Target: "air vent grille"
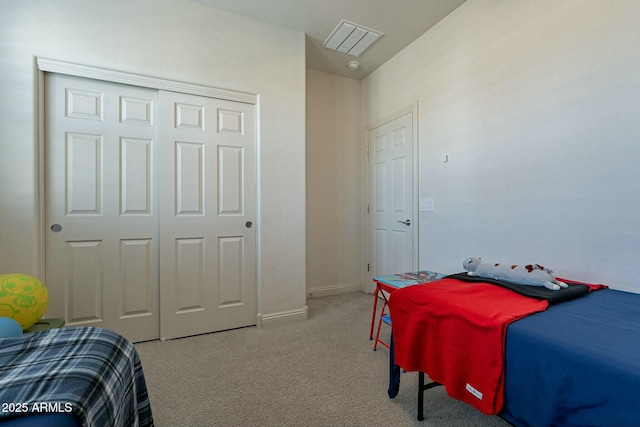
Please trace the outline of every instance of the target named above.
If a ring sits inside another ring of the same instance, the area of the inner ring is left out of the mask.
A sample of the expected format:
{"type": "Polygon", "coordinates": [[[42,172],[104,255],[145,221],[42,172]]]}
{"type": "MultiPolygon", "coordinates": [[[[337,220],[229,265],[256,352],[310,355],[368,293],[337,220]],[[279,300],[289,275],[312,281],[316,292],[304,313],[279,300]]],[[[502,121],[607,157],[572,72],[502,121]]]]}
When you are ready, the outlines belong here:
{"type": "Polygon", "coordinates": [[[376,31],[348,21],[342,20],[325,41],[322,45],[326,48],[349,54],[354,56],[359,57],[381,37],[384,35],[382,32],[376,31]]]}

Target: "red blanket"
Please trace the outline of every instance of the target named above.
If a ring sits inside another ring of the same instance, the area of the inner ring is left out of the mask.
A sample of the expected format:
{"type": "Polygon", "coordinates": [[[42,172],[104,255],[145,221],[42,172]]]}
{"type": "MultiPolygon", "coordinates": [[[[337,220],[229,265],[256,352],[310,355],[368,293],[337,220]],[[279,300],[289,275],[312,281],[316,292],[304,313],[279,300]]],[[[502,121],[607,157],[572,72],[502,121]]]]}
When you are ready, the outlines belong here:
{"type": "Polygon", "coordinates": [[[396,364],[408,371],[421,371],[426,373],[431,380],[443,384],[451,397],[467,402],[486,414],[496,414],[502,409],[504,390],[504,347],[507,328],[510,323],[532,313],[545,310],[548,305],[547,301],[529,298],[502,287],[490,284],[464,282],[449,277],[435,282],[398,289],[391,294],[389,302],[394,340],[396,364]]]}

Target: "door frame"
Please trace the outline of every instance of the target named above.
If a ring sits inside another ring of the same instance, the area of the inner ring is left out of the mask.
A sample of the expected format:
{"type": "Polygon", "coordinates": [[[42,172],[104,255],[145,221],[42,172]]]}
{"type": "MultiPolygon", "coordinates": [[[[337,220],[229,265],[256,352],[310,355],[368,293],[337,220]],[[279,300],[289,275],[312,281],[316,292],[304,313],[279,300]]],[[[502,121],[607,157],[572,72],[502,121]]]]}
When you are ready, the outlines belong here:
{"type": "Polygon", "coordinates": [[[260,119],[259,98],[257,94],[230,90],[144,75],[67,62],[40,57],[34,57],[35,91],[35,136],[36,148],[35,152],[36,212],[36,246],[37,250],[35,267],[37,276],[42,277],[46,270],[46,238],[47,226],[46,222],[45,173],[45,72],[54,73],[143,87],[153,89],[170,91],[256,105],[256,162],[255,166],[256,176],[256,284],[257,319],[260,312],[260,293],[261,283],[259,275],[260,246],[260,170],[259,163],[260,144],[259,127],[260,119]]]}
{"type": "Polygon", "coordinates": [[[419,104],[418,101],[412,104],[380,119],[375,120],[364,126],[362,134],[362,178],[363,188],[361,201],[363,214],[362,227],[362,251],[363,257],[362,268],[362,291],[372,294],[375,288],[373,281],[373,268],[369,268],[373,262],[372,258],[371,218],[368,211],[371,203],[371,187],[369,143],[369,135],[371,131],[378,127],[395,120],[407,114],[412,114],[412,152],[413,158],[412,165],[412,201],[415,227],[412,227],[413,241],[413,270],[417,269],[419,257],[419,230],[420,226],[419,215],[419,171],[418,167],[419,125],[419,104]]]}

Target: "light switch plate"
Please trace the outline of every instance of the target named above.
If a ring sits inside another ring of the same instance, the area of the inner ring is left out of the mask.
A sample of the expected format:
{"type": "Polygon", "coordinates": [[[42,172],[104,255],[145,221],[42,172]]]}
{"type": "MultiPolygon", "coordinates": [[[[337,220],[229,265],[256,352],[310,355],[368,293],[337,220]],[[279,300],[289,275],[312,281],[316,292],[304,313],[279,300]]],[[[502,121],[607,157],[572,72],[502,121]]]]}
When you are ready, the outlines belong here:
{"type": "Polygon", "coordinates": [[[432,197],[425,197],[419,199],[419,210],[422,211],[434,211],[435,207],[434,206],[434,198],[432,197]]]}

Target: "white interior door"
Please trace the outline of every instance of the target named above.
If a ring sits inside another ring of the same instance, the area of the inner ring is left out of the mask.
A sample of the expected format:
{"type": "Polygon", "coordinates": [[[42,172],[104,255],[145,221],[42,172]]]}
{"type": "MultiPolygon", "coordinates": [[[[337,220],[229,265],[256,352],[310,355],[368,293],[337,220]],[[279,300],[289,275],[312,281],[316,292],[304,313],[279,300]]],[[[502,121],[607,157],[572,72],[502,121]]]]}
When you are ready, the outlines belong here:
{"type": "Polygon", "coordinates": [[[384,275],[411,271],[415,268],[414,243],[414,236],[417,225],[414,217],[413,174],[413,113],[408,113],[394,120],[369,131],[369,141],[370,201],[369,207],[370,221],[370,270],[371,276],[384,275]]]}
{"type": "Polygon", "coordinates": [[[47,73],[45,81],[45,104],[46,126],[45,147],[46,235],[46,285],[51,295],[47,316],[65,318],[67,325],[92,325],[113,329],[135,342],[159,338],[158,285],[158,219],[156,191],[156,119],[157,91],[142,88],[47,73]]]}
{"type": "Polygon", "coordinates": [[[115,330],[134,342],[162,338],[173,338],[256,324],[256,114],[254,105],[55,74],[45,74],[45,199],[46,231],[45,276],[50,298],[47,316],[65,318],[67,325],[93,325],[115,330]]]}
{"type": "Polygon", "coordinates": [[[255,204],[256,174],[256,123],[254,105],[161,91],[160,96],[160,167],[161,291],[161,338],[166,339],[256,324],[256,236],[255,232],[256,210],[255,204]]]}

